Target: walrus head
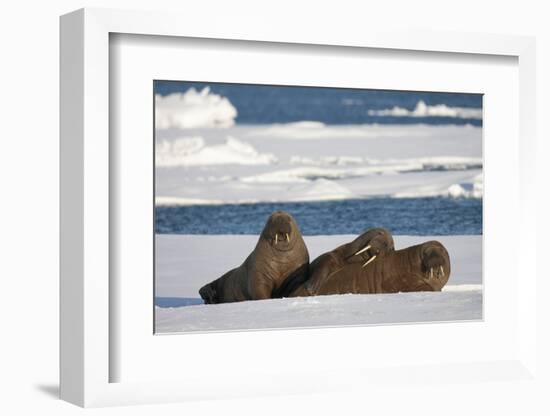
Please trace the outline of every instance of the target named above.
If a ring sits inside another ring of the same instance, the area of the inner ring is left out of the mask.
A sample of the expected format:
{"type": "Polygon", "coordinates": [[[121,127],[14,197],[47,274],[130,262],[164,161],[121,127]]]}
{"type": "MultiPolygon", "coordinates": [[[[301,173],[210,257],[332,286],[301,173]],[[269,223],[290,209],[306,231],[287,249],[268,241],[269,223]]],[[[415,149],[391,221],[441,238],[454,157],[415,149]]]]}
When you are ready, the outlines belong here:
{"type": "Polygon", "coordinates": [[[445,286],[449,279],[450,275],[450,258],[448,253],[444,246],[437,241],[430,241],[420,245],[421,271],[424,276],[423,281],[423,286],[425,290],[440,291],[445,286]]]}
{"type": "Polygon", "coordinates": [[[345,246],[343,256],[347,263],[363,263],[363,267],[375,260],[379,256],[394,250],[394,241],[389,231],[383,228],[373,228],[363,233],[353,241],[345,246]]]}
{"type": "Polygon", "coordinates": [[[294,218],[289,213],[282,211],[277,211],[270,215],[264,228],[261,237],[270,244],[273,249],[279,251],[288,251],[292,249],[301,235],[297,224],[294,218]]]}
{"type": "Polygon", "coordinates": [[[445,286],[449,279],[451,271],[449,254],[443,245],[437,241],[429,241],[424,243],[406,248],[395,252],[395,259],[388,258],[386,281],[383,285],[388,292],[440,291],[445,286]]]}

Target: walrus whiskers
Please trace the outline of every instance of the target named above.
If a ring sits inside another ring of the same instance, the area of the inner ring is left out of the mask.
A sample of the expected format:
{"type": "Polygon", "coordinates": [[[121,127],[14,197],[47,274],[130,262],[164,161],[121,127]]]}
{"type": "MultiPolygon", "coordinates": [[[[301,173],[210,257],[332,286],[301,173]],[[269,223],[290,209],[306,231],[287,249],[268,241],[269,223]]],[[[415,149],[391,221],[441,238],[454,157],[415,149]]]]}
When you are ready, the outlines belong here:
{"type": "Polygon", "coordinates": [[[371,248],[371,245],[367,245],[366,247],[356,252],[355,255],[358,255],[366,251],[371,248]]]}
{"type": "Polygon", "coordinates": [[[377,255],[374,256],[367,261],[362,267],[364,268],[365,267],[370,263],[376,259],[377,255]]]}

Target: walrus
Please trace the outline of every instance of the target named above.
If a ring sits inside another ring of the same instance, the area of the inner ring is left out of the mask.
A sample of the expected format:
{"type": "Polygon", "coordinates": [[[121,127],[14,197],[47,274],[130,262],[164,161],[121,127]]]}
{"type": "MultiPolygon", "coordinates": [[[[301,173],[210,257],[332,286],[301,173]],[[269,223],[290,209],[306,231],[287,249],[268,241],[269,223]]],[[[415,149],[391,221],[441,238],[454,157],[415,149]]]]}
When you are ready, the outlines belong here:
{"type": "MultiPolygon", "coordinates": [[[[423,291],[440,291],[448,281],[451,273],[450,258],[448,253],[444,246],[438,241],[430,241],[399,250],[384,252],[368,265],[355,262],[336,270],[324,279],[320,285],[316,287],[314,295],[346,294],[350,293],[361,294],[388,293],[423,291]]],[[[305,291],[297,290],[292,296],[303,296],[305,291]]]]}
{"type": "Polygon", "coordinates": [[[254,249],[240,266],[227,272],[219,278],[201,288],[198,292],[206,304],[211,304],[266,299],[277,297],[281,297],[281,292],[290,281],[303,281],[307,276],[309,261],[309,254],[296,221],[289,213],[282,211],[276,211],[269,217],[266,224],[254,249]]]}
{"type": "Polygon", "coordinates": [[[390,232],[383,228],[373,228],[365,232],[349,243],[342,245],[331,251],[323,254],[316,258],[309,266],[309,276],[307,280],[298,287],[293,287],[291,291],[285,295],[290,297],[301,296],[311,296],[317,294],[320,289],[325,285],[327,280],[335,273],[349,265],[354,264],[367,265],[386,252],[394,250],[394,242],[390,232]]]}

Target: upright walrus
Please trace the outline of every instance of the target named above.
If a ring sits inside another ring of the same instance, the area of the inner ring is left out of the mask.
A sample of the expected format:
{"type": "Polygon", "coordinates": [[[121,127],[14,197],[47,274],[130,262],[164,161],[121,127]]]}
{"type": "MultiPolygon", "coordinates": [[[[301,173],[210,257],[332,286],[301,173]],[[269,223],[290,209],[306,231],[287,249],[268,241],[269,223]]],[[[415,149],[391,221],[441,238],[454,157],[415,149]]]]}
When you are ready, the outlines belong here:
{"type": "Polygon", "coordinates": [[[282,211],[276,211],[269,217],[255,248],[242,265],[229,271],[219,278],[201,288],[199,294],[207,304],[266,299],[274,297],[280,297],[280,291],[291,281],[303,281],[307,275],[309,260],[308,251],[296,222],[290,214],[282,211]]]}
{"type": "MultiPolygon", "coordinates": [[[[324,295],[354,293],[359,294],[388,293],[422,291],[440,291],[448,281],[451,271],[449,254],[443,245],[437,241],[431,241],[399,250],[386,252],[367,266],[356,263],[348,264],[344,267],[337,270],[323,280],[322,284],[316,288],[315,295],[324,295]]],[[[303,292],[297,291],[292,296],[301,296],[303,292]]]]}
{"type": "Polygon", "coordinates": [[[309,266],[309,278],[300,286],[291,290],[293,291],[284,295],[289,296],[310,296],[315,295],[324,288],[328,281],[332,280],[332,276],[349,265],[356,264],[360,265],[364,267],[385,253],[394,250],[394,242],[390,232],[383,228],[373,228],[365,232],[349,243],[342,245],[331,251],[323,254],[316,258],[309,266]]]}

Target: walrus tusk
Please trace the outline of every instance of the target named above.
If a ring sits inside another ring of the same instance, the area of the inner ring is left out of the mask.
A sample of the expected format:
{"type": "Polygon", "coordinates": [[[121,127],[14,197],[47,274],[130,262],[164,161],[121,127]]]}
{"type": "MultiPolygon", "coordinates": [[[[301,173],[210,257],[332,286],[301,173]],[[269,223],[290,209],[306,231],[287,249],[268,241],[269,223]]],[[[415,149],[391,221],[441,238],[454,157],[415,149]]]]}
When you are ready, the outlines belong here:
{"type": "Polygon", "coordinates": [[[439,268],[441,272],[441,276],[444,277],[445,277],[445,273],[443,268],[444,267],[440,265],[439,268]]]}
{"type": "Polygon", "coordinates": [[[286,238],[288,243],[290,240],[289,235],[290,234],[286,233],[286,238]]]}
{"type": "Polygon", "coordinates": [[[430,279],[433,279],[433,268],[430,268],[430,279]]]}
{"type": "Polygon", "coordinates": [[[362,249],[355,253],[355,255],[358,255],[366,251],[371,248],[371,245],[367,245],[366,247],[362,249]]]}
{"type": "Polygon", "coordinates": [[[367,261],[362,267],[364,268],[365,267],[370,263],[376,259],[377,255],[374,256],[367,261]]]}
{"type": "Polygon", "coordinates": [[[278,240],[278,234],[276,234],[275,237],[275,244],[277,244],[278,240]]]}

